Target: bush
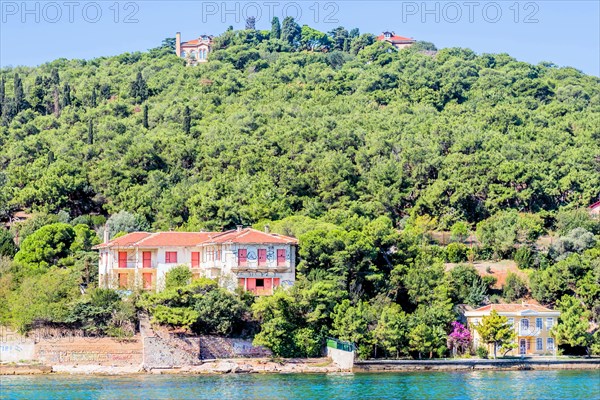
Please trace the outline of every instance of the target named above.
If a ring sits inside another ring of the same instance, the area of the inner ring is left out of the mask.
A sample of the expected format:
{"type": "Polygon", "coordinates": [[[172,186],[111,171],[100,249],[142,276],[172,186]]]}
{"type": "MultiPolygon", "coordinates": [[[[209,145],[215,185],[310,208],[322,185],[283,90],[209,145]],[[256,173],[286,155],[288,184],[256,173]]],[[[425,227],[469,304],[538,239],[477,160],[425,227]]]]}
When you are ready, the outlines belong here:
{"type": "Polygon", "coordinates": [[[188,285],[190,282],[192,277],[192,273],[188,266],[184,265],[180,265],[173,268],[166,273],[165,280],[165,288],[168,289],[175,288],[188,285]]]}
{"type": "Polygon", "coordinates": [[[534,267],[535,261],[535,255],[531,248],[527,246],[523,246],[518,248],[514,255],[514,259],[519,269],[525,269],[534,267]]]}
{"type": "Polygon", "coordinates": [[[508,273],[505,284],[503,287],[503,294],[505,299],[509,302],[519,299],[526,295],[528,290],[525,282],[517,275],[513,273],[508,273]]]}
{"type": "Polygon", "coordinates": [[[467,246],[461,243],[450,243],[446,248],[446,258],[448,262],[457,263],[463,262],[467,260],[467,250],[468,250],[467,246]]]}
{"type": "Polygon", "coordinates": [[[487,348],[483,346],[479,346],[476,350],[476,355],[480,358],[486,359],[488,358],[489,352],[487,348]]]}
{"type": "Polygon", "coordinates": [[[469,227],[467,223],[462,221],[459,221],[452,225],[451,230],[451,240],[458,242],[464,242],[469,235],[469,227]]]}
{"type": "Polygon", "coordinates": [[[495,276],[489,275],[485,275],[487,276],[483,276],[482,279],[485,285],[489,288],[493,287],[497,282],[497,278],[495,276]]]}

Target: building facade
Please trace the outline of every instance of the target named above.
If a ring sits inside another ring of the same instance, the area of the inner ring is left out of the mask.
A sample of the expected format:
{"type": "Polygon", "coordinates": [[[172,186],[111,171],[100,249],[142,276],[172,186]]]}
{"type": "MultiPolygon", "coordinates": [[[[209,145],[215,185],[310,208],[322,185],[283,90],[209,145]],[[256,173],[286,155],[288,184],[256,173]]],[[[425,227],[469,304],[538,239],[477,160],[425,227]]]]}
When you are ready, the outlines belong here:
{"type": "Polygon", "coordinates": [[[516,349],[509,351],[507,355],[517,356],[520,355],[554,355],[556,350],[555,339],[551,336],[550,331],[557,322],[561,312],[538,305],[522,303],[523,304],[492,304],[470,311],[465,312],[468,327],[472,335],[474,348],[481,346],[487,347],[491,354],[493,351],[493,345],[488,345],[482,341],[475,327],[482,322],[483,317],[489,316],[493,309],[500,315],[507,317],[510,324],[512,325],[516,335],[516,349]]]}
{"type": "Polygon", "coordinates": [[[397,49],[401,49],[412,46],[416,41],[415,39],[399,36],[392,32],[386,31],[377,37],[377,41],[384,41],[388,42],[397,49]]]}
{"type": "Polygon", "coordinates": [[[217,280],[221,286],[233,290],[240,287],[257,295],[270,295],[278,286],[292,286],[295,280],[295,264],[297,240],[294,238],[241,227],[237,229],[224,232],[134,232],[96,246],[99,251],[99,286],[104,288],[123,289],[141,288],[146,290],[161,291],[164,287],[166,273],[175,266],[184,265],[190,268],[193,278],[205,277],[217,280]]]}
{"type": "Polygon", "coordinates": [[[199,63],[203,63],[208,61],[208,55],[212,50],[213,36],[207,35],[203,35],[196,39],[184,42],[181,41],[181,36],[180,32],[176,32],[176,52],[177,56],[187,60],[188,65],[196,65],[199,63]]]}
{"type": "Polygon", "coordinates": [[[600,201],[598,201],[589,206],[589,211],[590,215],[594,218],[600,218],[600,201]]]}

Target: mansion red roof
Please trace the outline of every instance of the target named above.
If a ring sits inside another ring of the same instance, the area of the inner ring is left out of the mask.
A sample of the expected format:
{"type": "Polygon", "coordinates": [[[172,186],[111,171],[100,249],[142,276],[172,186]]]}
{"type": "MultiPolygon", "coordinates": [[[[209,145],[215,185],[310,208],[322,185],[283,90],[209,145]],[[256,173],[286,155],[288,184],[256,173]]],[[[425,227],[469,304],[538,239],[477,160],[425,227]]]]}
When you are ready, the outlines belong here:
{"type": "Polygon", "coordinates": [[[600,206],[600,201],[598,201],[594,203],[589,206],[590,210],[591,209],[599,208],[600,206]]]}
{"type": "Polygon", "coordinates": [[[385,34],[390,32],[385,32],[376,38],[379,41],[388,41],[392,43],[411,43],[415,42],[415,40],[411,38],[403,37],[398,35],[394,35],[393,31],[389,37],[385,37],[385,34]]]}
{"type": "Polygon", "coordinates": [[[134,232],[93,247],[96,249],[115,247],[191,247],[203,244],[233,243],[246,244],[257,244],[261,243],[276,244],[297,244],[297,239],[290,237],[281,235],[262,232],[251,228],[222,232],[159,232],[155,233],[141,232],[134,232]]]}
{"type": "Polygon", "coordinates": [[[526,311],[547,312],[551,312],[556,311],[540,305],[534,304],[525,304],[493,304],[487,305],[473,310],[470,312],[490,312],[494,310],[500,313],[519,312],[526,311]]]}

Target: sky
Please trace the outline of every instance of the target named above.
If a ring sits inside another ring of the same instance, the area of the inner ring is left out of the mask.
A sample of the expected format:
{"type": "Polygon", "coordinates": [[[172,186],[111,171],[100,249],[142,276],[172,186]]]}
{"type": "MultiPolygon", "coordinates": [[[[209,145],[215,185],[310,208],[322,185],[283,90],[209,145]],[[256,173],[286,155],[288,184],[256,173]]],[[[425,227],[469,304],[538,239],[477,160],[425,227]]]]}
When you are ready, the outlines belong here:
{"type": "Polygon", "coordinates": [[[102,1],[63,0],[28,2],[0,0],[0,66],[34,66],[60,58],[74,58],[87,59],[149,49],[158,46],[165,37],[175,37],[175,32],[180,31],[185,41],[203,34],[221,34],[230,24],[236,29],[243,29],[246,16],[257,16],[257,29],[270,29],[271,17],[293,16],[299,22],[326,31],[342,25],[349,29],[356,27],[363,33],[379,34],[386,29],[399,35],[432,42],[438,47],[467,47],[478,53],[507,53],[517,59],[535,64],[545,61],[561,66],[571,66],[591,75],[600,76],[600,0],[582,1],[470,1],[327,1],[285,1],[273,0],[241,1],[102,1]]]}

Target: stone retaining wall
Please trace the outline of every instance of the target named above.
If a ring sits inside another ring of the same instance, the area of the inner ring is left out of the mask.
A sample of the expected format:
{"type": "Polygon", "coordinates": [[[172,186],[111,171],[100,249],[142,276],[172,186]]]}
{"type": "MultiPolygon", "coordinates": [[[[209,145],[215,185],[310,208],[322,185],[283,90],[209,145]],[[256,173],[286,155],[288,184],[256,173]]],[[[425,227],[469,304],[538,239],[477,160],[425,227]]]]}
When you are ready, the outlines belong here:
{"type": "Polygon", "coordinates": [[[141,365],[142,361],[142,342],[139,336],[123,341],[109,338],[69,337],[41,340],[35,344],[35,348],[34,359],[48,365],[63,364],[121,366],[141,365]]]}

